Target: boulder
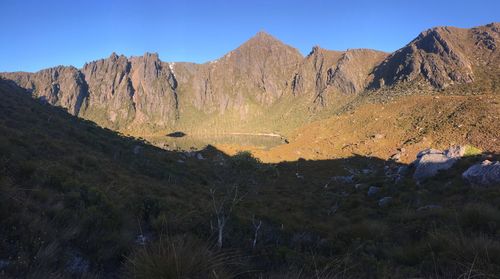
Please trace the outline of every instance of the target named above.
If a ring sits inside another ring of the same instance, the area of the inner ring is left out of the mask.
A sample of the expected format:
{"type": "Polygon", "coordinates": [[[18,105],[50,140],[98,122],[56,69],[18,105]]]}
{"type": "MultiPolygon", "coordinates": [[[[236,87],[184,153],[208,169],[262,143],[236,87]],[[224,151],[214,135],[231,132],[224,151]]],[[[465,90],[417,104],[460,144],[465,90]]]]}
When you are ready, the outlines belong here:
{"type": "Polygon", "coordinates": [[[443,151],[435,149],[430,148],[420,151],[416,156],[417,160],[421,159],[423,156],[431,154],[443,154],[443,151]]]}
{"type": "Polygon", "coordinates": [[[399,161],[401,157],[401,153],[394,153],[394,154],[390,156],[390,160],[397,161],[399,161]]]}
{"type": "Polygon", "coordinates": [[[438,172],[438,171],[450,169],[454,165],[456,161],[464,155],[465,151],[465,147],[461,146],[454,146],[447,150],[443,151],[435,149],[427,149],[422,151],[417,154],[417,158],[413,163],[416,169],[413,177],[418,183],[428,178],[435,176],[438,172]]]}
{"type": "Polygon", "coordinates": [[[200,160],[204,160],[205,159],[201,153],[197,153],[196,156],[197,159],[200,160]]]}
{"type": "Polygon", "coordinates": [[[366,189],[366,188],[368,185],[361,183],[357,183],[359,184],[355,184],[354,187],[356,190],[362,190],[366,189]]]}
{"type": "Polygon", "coordinates": [[[370,186],[367,193],[368,196],[371,197],[378,193],[380,189],[379,187],[371,186],[370,186]]]}
{"type": "Polygon", "coordinates": [[[443,207],[439,205],[429,204],[430,205],[426,205],[418,208],[417,211],[424,211],[429,210],[440,209],[443,207]]]}
{"type": "Polygon", "coordinates": [[[380,207],[384,207],[390,204],[391,203],[393,198],[391,197],[384,197],[382,198],[378,201],[379,208],[380,207]]]}
{"type": "Polygon", "coordinates": [[[463,157],[466,151],[466,146],[454,146],[446,150],[446,156],[450,158],[459,158],[463,157]]]}
{"type": "Polygon", "coordinates": [[[383,134],[375,134],[370,137],[373,139],[381,139],[385,137],[383,134]]]}
{"type": "Polygon", "coordinates": [[[463,179],[474,185],[487,186],[500,186],[500,161],[492,162],[488,160],[484,160],[482,163],[476,164],[472,166],[468,169],[462,174],[463,179]]]}

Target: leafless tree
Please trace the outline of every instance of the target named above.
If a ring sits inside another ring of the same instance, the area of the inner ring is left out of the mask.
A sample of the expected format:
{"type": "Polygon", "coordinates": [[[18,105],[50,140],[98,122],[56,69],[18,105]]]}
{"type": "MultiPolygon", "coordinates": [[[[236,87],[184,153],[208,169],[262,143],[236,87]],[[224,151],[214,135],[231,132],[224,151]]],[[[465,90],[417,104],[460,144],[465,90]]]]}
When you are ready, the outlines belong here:
{"type": "Polygon", "coordinates": [[[252,223],[254,231],[254,238],[252,243],[252,247],[254,250],[257,242],[257,240],[259,231],[262,225],[262,220],[260,220],[257,222],[256,223],[255,216],[253,216],[252,221],[252,223]]]}
{"type": "Polygon", "coordinates": [[[234,186],[222,196],[218,198],[216,195],[216,189],[210,189],[210,193],[212,198],[212,203],[215,216],[217,220],[217,229],[218,237],[217,244],[219,249],[223,247],[223,242],[224,230],[228,220],[234,209],[236,205],[242,201],[245,195],[240,195],[238,190],[238,186],[234,186]]]}

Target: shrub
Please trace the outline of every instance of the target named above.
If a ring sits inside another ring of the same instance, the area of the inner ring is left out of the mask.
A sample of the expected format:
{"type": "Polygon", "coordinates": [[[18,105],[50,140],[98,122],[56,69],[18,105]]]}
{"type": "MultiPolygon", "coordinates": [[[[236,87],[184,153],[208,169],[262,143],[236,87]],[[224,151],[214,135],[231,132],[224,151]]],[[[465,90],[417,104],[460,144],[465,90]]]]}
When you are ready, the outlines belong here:
{"type": "Polygon", "coordinates": [[[138,249],[129,257],[126,266],[126,273],[129,278],[142,279],[169,278],[233,278],[234,276],[228,271],[227,267],[235,263],[235,256],[227,253],[213,251],[208,245],[197,239],[186,237],[170,237],[166,239],[161,239],[156,243],[138,249]]]}
{"type": "Polygon", "coordinates": [[[490,205],[486,204],[478,203],[473,204],[469,204],[465,206],[460,215],[460,222],[463,228],[479,231],[494,233],[500,228],[500,210],[490,205]]]}
{"type": "Polygon", "coordinates": [[[465,148],[464,156],[466,157],[469,156],[473,156],[480,155],[482,154],[482,150],[478,148],[471,145],[466,145],[465,148]]]}
{"type": "Polygon", "coordinates": [[[347,239],[375,240],[383,238],[387,234],[389,230],[386,224],[378,221],[372,220],[364,220],[360,222],[352,225],[345,229],[342,229],[343,233],[341,234],[347,239]]]}
{"type": "Polygon", "coordinates": [[[233,167],[243,169],[248,169],[250,170],[259,168],[260,163],[261,164],[260,160],[252,156],[251,152],[247,151],[241,151],[231,157],[231,162],[233,167]]]}

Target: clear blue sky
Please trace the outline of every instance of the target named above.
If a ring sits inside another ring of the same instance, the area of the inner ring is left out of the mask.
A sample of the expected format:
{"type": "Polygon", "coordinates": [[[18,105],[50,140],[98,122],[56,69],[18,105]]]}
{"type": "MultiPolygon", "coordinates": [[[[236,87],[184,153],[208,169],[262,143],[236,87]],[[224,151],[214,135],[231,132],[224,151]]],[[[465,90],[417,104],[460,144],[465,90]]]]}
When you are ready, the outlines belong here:
{"type": "Polygon", "coordinates": [[[450,25],[460,27],[470,27],[500,21],[500,0],[472,0],[364,1],[358,0],[346,1],[244,0],[165,1],[145,0],[130,1],[98,0],[0,0],[0,71],[33,71],[56,65],[72,65],[80,67],[86,62],[109,56],[113,51],[127,56],[140,55],[147,51],[158,52],[162,61],[181,61],[204,62],[215,59],[238,46],[259,31],[264,30],[307,54],[315,44],[328,49],[342,50],[349,48],[372,48],[390,52],[400,48],[425,29],[440,25],[450,25]]]}

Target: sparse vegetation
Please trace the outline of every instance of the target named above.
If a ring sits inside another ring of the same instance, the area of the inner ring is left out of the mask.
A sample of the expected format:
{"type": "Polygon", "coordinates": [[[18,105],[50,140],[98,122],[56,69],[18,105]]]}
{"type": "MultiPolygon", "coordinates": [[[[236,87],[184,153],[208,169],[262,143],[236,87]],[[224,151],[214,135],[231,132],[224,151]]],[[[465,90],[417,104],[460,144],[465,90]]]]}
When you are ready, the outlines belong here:
{"type": "Polygon", "coordinates": [[[135,279],[166,278],[178,279],[187,278],[234,278],[236,272],[230,270],[231,266],[238,266],[238,255],[233,253],[217,251],[215,247],[208,246],[206,242],[187,237],[161,237],[158,241],[152,243],[142,248],[138,248],[128,259],[126,266],[126,271],[127,277],[135,279]]]}
{"type": "MultiPolygon", "coordinates": [[[[142,140],[126,137],[70,115],[65,111],[39,103],[0,84],[0,179],[0,276],[8,278],[109,278],[118,277],[141,278],[353,278],[419,277],[430,278],[486,277],[495,278],[500,272],[499,212],[500,192],[498,188],[471,187],[462,180],[461,173],[471,165],[481,160],[482,156],[476,148],[468,147],[467,156],[449,170],[417,186],[409,173],[397,181],[384,172],[406,165],[370,156],[347,156],[343,158],[319,160],[296,160],[278,163],[264,163],[247,151],[229,156],[210,146],[200,152],[166,151],[147,144],[142,140]],[[213,210],[222,200],[233,201],[234,189],[238,189],[238,206],[224,207],[223,245],[218,246],[217,212],[213,210]],[[382,197],[392,197],[391,203],[384,207],[377,205],[382,197]],[[366,195],[370,185],[381,189],[374,196],[366,195]]],[[[418,116],[399,123],[409,129],[416,125],[438,130],[428,118],[418,116]]],[[[495,160],[499,154],[488,154],[495,160]]],[[[482,122],[484,128],[491,122],[482,122]]]]}
{"type": "Polygon", "coordinates": [[[466,145],[465,147],[465,151],[464,156],[476,156],[482,154],[482,150],[478,148],[471,145],[466,145]]]}

